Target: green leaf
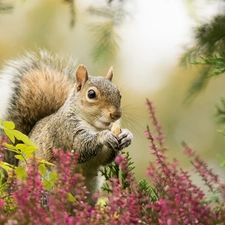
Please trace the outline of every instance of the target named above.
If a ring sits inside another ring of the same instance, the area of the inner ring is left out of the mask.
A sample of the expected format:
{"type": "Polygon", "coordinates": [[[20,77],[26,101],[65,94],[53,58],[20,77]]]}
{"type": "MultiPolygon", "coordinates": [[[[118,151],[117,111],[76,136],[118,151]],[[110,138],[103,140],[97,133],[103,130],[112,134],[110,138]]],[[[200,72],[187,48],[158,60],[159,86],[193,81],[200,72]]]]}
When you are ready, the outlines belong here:
{"type": "Polygon", "coordinates": [[[36,150],[37,148],[37,147],[28,137],[28,136],[17,130],[11,129],[12,127],[13,129],[14,124],[9,121],[5,121],[4,124],[4,126],[6,122],[6,126],[2,127],[4,128],[4,131],[9,138],[14,144],[15,142],[15,137],[18,140],[20,140],[25,144],[28,146],[31,146],[35,148],[36,150]]]}
{"type": "Polygon", "coordinates": [[[49,175],[49,180],[54,183],[58,178],[58,174],[54,172],[51,172],[49,175]]]}
{"type": "Polygon", "coordinates": [[[19,150],[23,152],[24,150],[27,146],[28,145],[22,144],[18,144],[15,146],[17,150],[19,150]]]}
{"type": "Polygon", "coordinates": [[[27,177],[27,173],[25,169],[26,168],[20,167],[16,167],[15,171],[17,175],[17,177],[21,179],[25,179],[27,177]]]}
{"type": "Polygon", "coordinates": [[[14,168],[9,164],[7,163],[2,161],[1,163],[0,161],[0,167],[7,171],[8,172],[12,170],[14,168]]]}
{"type": "Polygon", "coordinates": [[[26,147],[23,151],[23,153],[28,154],[34,153],[37,149],[33,146],[26,146],[26,147]]]}
{"type": "Polygon", "coordinates": [[[20,150],[21,152],[25,154],[29,154],[35,152],[36,150],[36,148],[32,146],[28,146],[25,144],[17,144],[16,147],[16,149],[20,150]]]}
{"type": "Polygon", "coordinates": [[[20,159],[18,160],[24,161],[24,157],[21,155],[15,155],[15,158],[20,159]]]}
{"type": "Polygon", "coordinates": [[[40,164],[38,168],[38,169],[42,176],[46,176],[47,170],[45,165],[44,164],[40,164]]]}
{"type": "Polygon", "coordinates": [[[4,147],[8,149],[6,150],[15,150],[18,152],[19,152],[18,149],[17,151],[15,147],[16,146],[6,143],[4,143],[4,147]]]}
{"type": "Polygon", "coordinates": [[[25,144],[29,146],[33,146],[36,150],[37,148],[37,146],[28,138],[29,137],[19,131],[15,130],[13,130],[13,133],[15,137],[19,140],[20,140],[25,144]]]}
{"type": "Polygon", "coordinates": [[[15,138],[12,131],[4,128],[4,131],[5,133],[8,137],[12,143],[15,143],[15,138]]]}
{"type": "Polygon", "coordinates": [[[4,121],[3,124],[4,128],[11,130],[15,129],[15,124],[11,121],[4,121]]]}
{"type": "Polygon", "coordinates": [[[39,162],[47,165],[54,166],[56,166],[54,164],[47,161],[39,158],[40,157],[35,157],[40,160],[39,161],[39,162]]]}
{"type": "Polygon", "coordinates": [[[50,190],[54,187],[53,186],[51,182],[49,180],[45,179],[43,181],[43,185],[44,189],[49,191],[50,190]]]}
{"type": "Polygon", "coordinates": [[[101,206],[99,207],[103,207],[107,206],[107,204],[108,198],[104,197],[100,197],[97,202],[96,204],[101,206]]]}
{"type": "Polygon", "coordinates": [[[34,154],[30,153],[27,153],[25,157],[27,159],[35,158],[34,154]]]}
{"type": "Polygon", "coordinates": [[[71,193],[68,193],[68,200],[71,202],[77,202],[77,201],[71,193]]]}

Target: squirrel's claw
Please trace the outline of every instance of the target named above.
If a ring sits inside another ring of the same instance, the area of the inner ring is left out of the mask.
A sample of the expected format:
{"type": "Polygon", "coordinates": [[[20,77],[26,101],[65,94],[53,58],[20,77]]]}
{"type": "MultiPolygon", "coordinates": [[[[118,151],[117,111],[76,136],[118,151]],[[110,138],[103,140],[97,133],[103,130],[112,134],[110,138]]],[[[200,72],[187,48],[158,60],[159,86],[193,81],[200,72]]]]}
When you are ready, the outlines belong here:
{"type": "Polygon", "coordinates": [[[110,131],[106,130],[101,132],[101,137],[100,142],[108,147],[108,148],[118,150],[120,149],[119,144],[119,142],[116,135],[115,135],[110,131]]]}
{"type": "Polygon", "coordinates": [[[121,134],[118,135],[119,147],[120,151],[121,150],[127,147],[131,144],[133,137],[132,133],[127,129],[122,129],[122,130],[121,134]]]}

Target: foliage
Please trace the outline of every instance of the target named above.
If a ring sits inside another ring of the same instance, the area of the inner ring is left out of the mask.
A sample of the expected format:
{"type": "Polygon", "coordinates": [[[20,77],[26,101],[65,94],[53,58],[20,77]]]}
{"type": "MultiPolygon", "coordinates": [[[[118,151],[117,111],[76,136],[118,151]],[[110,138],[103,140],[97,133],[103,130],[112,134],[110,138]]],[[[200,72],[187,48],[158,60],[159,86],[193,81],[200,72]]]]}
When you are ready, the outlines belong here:
{"type": "MultiPolygon", "coordinates": [[[[214,56],[209,56],[206,58],[201,57],[201,61],[197,61],[192,63],[193,64],[207,66],[203,71],[202,74],[202,78],[197,81],[199,82],[194,83],[190,90],[190,95],[194,93],[197,89],[202,87],[203,85],[207,83],[208,79],[211,77],[220,75],[224,73],[225,71],[225,55],[212,55],[214,56]]],[[[224,97],[221,97],[220,101],[220,105],[217,104],[216,107],[216,111],[215,115],[218,123],[225,123],[225,101],[224,97]]]]}
{"type": "MultiPolygon", "coordinates": [[[[221,15],[216,15],[212,20],[197,27],[194,33],[195,37],[195,42],[194,46],[187,50],[183,56],[181,60],[181,64],[184,65],[192,64],[200,66],[200,70],[199,75],[193,83],[189,89],[188,94],[186,100],[190,99],[192,97],[206,86],[209,81],[211,77],[217,76],[223,74],[225,71],[225,33],[224,29],[225,23],[225,15],[223,14],[221,15]]],[[[225,103],[224,98],[221,98],[220,106],[216,105],[216,115],[219,123],[225,123],[225,113],[224,109],[225,107],[225,103]]]]}
{"type": "MultiPolygon", "coordinates": [[[[225,158],[219,155],[217,157],[220,159],[221,163],[220,165],[223,167],[225,167],[225,158]]],[[[222,134],[225,135],[225,133],[222,134]]]]}
{"type": "MultiPolygon", "coordinates": [[[[92,42],[91,40],[92,46],[90,52],[92,58],[95,63],[101,63],[105,65],[106,62],[114,60],[118,52],[119,48],[120,37],[118,28],[122,25],[129,14],[125,9],[126,1],[122,0],[110,0],[110,1],[102,3],[102,6],[94,7],[93,5],[84,10],[87,11],[90,18],[89,31],[91,37],[92,35],[92,42]]],[[[71,28],[76,28],[76,22],[79,20],[77,12],[78,11],[77,7],[76,0],[63,0],[63,2],[67,4],[69,8],[70,20],[69,24],[71,28]]],[[[0,2],[0,13],[7,13],[11,11],[15,7],[11,4],[3,3],[0,2]]]]}
{"type": "MultiPolygon", "coordinates": [[[[190,178],[190,173],[181,168],[177,160],[169,160],[166,154],[168,150],[164,145],[164,141],[165,137],[155,115],[155,110],[151,102],[147,99],[147,105],[151,121],[151,126],[147,126],[146,135],[149,140],[151,152],[153,156],[147,169],[147,178],[137,182],[133,173],[134,166],[129,153],[122,153],[117,156],[115,162],[106,169],[102,169],[102,173],[106,178],[107,182],[107,186],[103,186],[105,198],[99,198],[101,203],[91,207],[86,200],[87,191],[84,185],[84,179],[81,175],[73,173],[76,163],[77,155],[59,149],[54,151],[55,164],[55,174],[51,173],[51,166],[39,162],[41,160],[34,157],[26,159],[27,163],[26,171],[24,176],[17,175],[15,168],[11,169],[5,186],[0,186],[0,224],[94,224],[166,224],[222,224],[225,219],[225,183],[221,181],[218,177],[199,156],[198,154],[185,144],[183,144],[185,154],[190,158],[195,172],[201,176],[206,186],[213,197],[209,200],[203,190],[195,185],[190,178]],[[45,184],[45,178],[50,182],[45,184]]],[[[15,130],[11,122],[1,123],[3,129],[9,129],[11,137],[15,130]]],[[[1,152],[4,153],[6,144],[2,139],[1,152]]]]}
{"type": "Polygon", "coordinates": [[[113,22],[111,21],[107,21],[105,22],[101,22],[96,24],[92,26],[90,30],[93,36],[94,40],[94,44],[92,50],[92,54],[91,52],[94,61],[96,62],[108,60],[112,60],[115,56],[118,50],[119,44],[118,46],[118,41],[119,37],[116,31],[115,30],[115,26],[113,22]]]}
{"type": "Polygon", "coordinates": [[[123,152],[121,153],[124,157],[125,155],[124,160],[126,160],[126,164],[128,168],[124,168],[123,170],[120,170],[119,164],[120,158],[116,158],[116,161],[112,163],[106,167],[101,168],[101,170],[100,170],[102,174],[105,178],[107,182],[104,183],[102,189],[104,191],[109,192],[107,193],[112,193],[112,189],[110,189],[109,181],[110,182],[113,178],[115,178],[119,180],[121,185],[123,188],[124,189],[129,188],[129,184],[127,182],[127,178],[132,175],[129,174],[134,170],[133,162],[129,154],[129,152],[123,152]]]}
{"type": "Polygon", "coordinates": [[[216,15],[211,21],[204,23],[197,27],[194,31],[195,42],[193,46],[185,51],[181,60],[181,65],[186,66],[190,64],[200,65],[199,75],[193,83],[189,89],[187,98],[186,100],[193,96],[193,95],[197,93],[205,87],[209,81],[209,77],[217,76],[225,72],[225,65],[224,61],[225,57],[225,32],[223,28],[225,24],[225,15],[221,14],[222,15],[216,15]]]}
{"type": "Polygon", "coordinates": [[[12,4],[0,2],[0,13],[6,13],[11,12],[13,8],[12,4]]]}
{"type": "Polygon", "coordinates": [[[213,55],[215,56],[210,56],[207,58],[201,58],[202,60],[200,61],[192,62],[192,64],[201,65],[205,65],[209,66],[209,67],[206,78],[209,77],[216,76],[221,74],[225,72],[225,58],[221,55],[213,55]]]}
{"type": "Polygon", "coordinates": [[[218,123],[225,123],[225,100],[222,96],[221,99],[221,106],[217,105],[216,106],[216,112],[215,116],[218,118],[218,123]]]}
{"type": "Polygon", "coordinates": [[[225,15],[217,15],[210,21],[201,25],[195,29],[194,33],[195,41],[195,45],[186,52],[181,60],[181,64],[187,65],[193,61],[195,61],[200,58],[202,57],[207,58],[208,56],[210,57],[217,54],[223,54],[225,45],[225,32],[223,28],[225,24],[225,15]]]}
{"type": "Polygon", "coordinates": [[[92,54],[94,62],[103,62],[108,61],[114,59],[119,48],[119,39],[120,39],[117,28],[123,23],[128,14],[124,8],[125,1],[113,0],[115,1],[109,1],[108,4],[103,7],[99,7],[97,8],[92,6],[88,10],[91,15],[97,17],[97,21],[91,24],[91,28],[90,30],[93,36],[94,40],[94,45],[92,49],[92,54]]]}
{"type": "Polygon", "coordinates": [[[73,27],[75,26],[76,20],[76,0],[63,0],[68,3],[70,8],[70,18],[71,16],[70,22],[70,26],[73,27]]]}

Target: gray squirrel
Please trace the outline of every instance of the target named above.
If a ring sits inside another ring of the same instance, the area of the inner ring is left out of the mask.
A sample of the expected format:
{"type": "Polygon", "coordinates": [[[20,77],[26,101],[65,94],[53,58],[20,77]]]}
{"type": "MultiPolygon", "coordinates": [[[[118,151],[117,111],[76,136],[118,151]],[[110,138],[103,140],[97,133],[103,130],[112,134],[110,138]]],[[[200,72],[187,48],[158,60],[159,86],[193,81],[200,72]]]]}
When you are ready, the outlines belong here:
{"type": "MultiPolygon", "coordinates": [[[[62,58],[57,55],[53,55],[46,51],[40,51],[37,53],[29,53],[17,60],[9,61],[0,73],[0,118],[4,120],[9,120],[15,123],[16,129],[27,135],[35,143],[38,148],[35,154],[39,157],[50,162],[53,160],[53,150],[59,148],[78,153],[78,157],[77,172],[81,172],[84,175],[87,188],[90,192],[89,201],[92,202],[91,195],[99,191],[101,183],[100,178],[98,174],[99,168],[113,162],[119,151],[130,145],[133,137],[132,133],[126,129],[121,129],[120,134],[115,135],[111,130],[113,123],[117,121],[121,118],[121,95],[119,90],[116,85],[112,83],[113,71],[111,67],[106,77],[101,77],[89,76],[86,67],[82,65],[77,67],[76,62],[72,59],[62,58]]],[[[5,152],[5,161],[18,166],[18,164],[12,152],[5,152]]]]}

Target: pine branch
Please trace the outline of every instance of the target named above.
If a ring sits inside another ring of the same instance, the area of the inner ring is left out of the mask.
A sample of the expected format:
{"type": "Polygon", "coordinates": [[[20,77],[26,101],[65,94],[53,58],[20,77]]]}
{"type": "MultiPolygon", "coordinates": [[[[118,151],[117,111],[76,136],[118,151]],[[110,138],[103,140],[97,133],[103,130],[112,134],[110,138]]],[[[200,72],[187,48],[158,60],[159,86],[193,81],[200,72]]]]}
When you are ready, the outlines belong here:
{"type": "Polygon", "coordinates": [[[216,55],[205,57],[201,57],[201,60],[197,61],[193,61],[191,64],[204,66],[203,67],[200,73],[200,75],[192,84],[188,91],[187,97],[186,97],[185,101],[190,100],[191,97],[193,97],[206,86],[209,80],[208,78],[215,76],[217,76],[223,74],[225,71],[225,59],[223,55],[219,54],[217,55],[216,55]]]}
{"type": "Polygon", "coordinates": [[[186,96],[184,100],[184,104],[185,103],[189,101],[195,97],[200,91],[204,89],[209,81],[208,76],[210,70],[209,67],[205,67],[204,69],[203,67],[200,73],[198,78],[193,82],[189,88],[186,96]]]}
{"type": "Polygon", "coordinates": [[[217,105],[216,106],[216,112],[215,116],[217,117],[217,122],[223,124],[225,123],[225,98],[221,98],[221,106],[217,105]]]}
{"type": "Polygon", "coordinates": [[[70,24],[71,28],[75,26],[76,22],[76,4],[75,0],[63,0],[68,3],[69,3],[70,11],[70,17],[71,15],[70,24]]]}
{"type": "Polygon", "coordinates": [[[101,17],[103,19],[108,19],[112,21],[115,25],[119,25],[123,23],[124,20],[129,14],[125,11],[122,3],[114,5],[110,5],[106,7],[94,8],[96,7],[89,7],[88,11],[89,13],[98,17],[101,17]]]}
{"type": "Polygon", "coordinates": [[[210,69],[208,71],[207,77],[210,77],[219,75],[225,72],[225,58],[223,56],[219,55],[213,55],[215,56],[210,56],[206,58],[202,57],[201,59],[203,60],[199,61],[192,62],[192,64],[201,65],[209,65],[210,67],[210,69]]]}
{"type": "Polygon", "coordinates": [[[114,25],[112,21],[108,21],[106,22],[102,22],[95,25],[91,28],[91,31],[94,38],[94,46],[92,49],[92,56],[94,61],[96,62],[100,61],[111,60],[115,57],[117,52],[119,48],[118,39],[119,41],[119,36],[116,31],[114,25]]]}
{"type": "Polygon", "coordinates": [[[205,23],[198,27],[195,31],[195,44],[192,48],[188,49],[181,59],[179,64],[187,66],[189,64],[208,66],[202,69],[197,80],[193,83],[189,89],[188,94],[185,100],[186,101],[192,97],[205,87],[208,81],[207,77],[208,78],[213,76],[217,76],[225,72],[225,58],[224,54],[225,50],[225,29],[224,31],[225,23],[225,15],[216,15],[209,23],[205,23]]]}
{"type": "Polygon", "coordinates": [[[138,184],[141,190],[142,191],[143,191],[145,195],[149,196],[149,197],[151,201],[152,202],[156,202],[159,198],[156,188],[152,187],[146,179],[141,179],[143,180],[140,180],[138,184]]]}
{"type": "Polygon", "coordinates": [[[128,14],[124,9],[124,1],[115,1],[114,4],[108,3],[107,6],[98,8],[92,7],[89,8],[89,13],[97,19],[97,22],[91,24],[91,28],[90,31],[94,39],[93,43],[94,43],[92,50],[92,57],[95,62],[104,62],[112,60],[115,58],[119,48],[119,42],[120,38],[116,28],[121,25],[124,21],[128,14]]]}
{"type": "Polygon", "coordinates": [[[112,193],[112,189],[109,184],[111,179],[114,178],[118,178],[119,180],[119,176],[120,170],[119,165],[117,163],[113,162],[113,163],[109,165],[106,168],[106,166],[101,168],[100,171],[105,178],[106,182],[103,184],[102,189],[102,190],[108,193],[112,193]]]}
{"type": "Polygon", "coordinates": [[[190,49],[187,49],[185,53],[182,56],[180,60],[180,66],[182,66],[186,67],[191,64],[192,61],[196,61],[198,57],[198,55],[195,48],[194,47],[190,49]]]}
{"type": "Polygon", "coordinates": [[[101,172],[104,177],[105,177],[106,181],[103,186],[102,189],[102,190],[108,192],[106,193],[111,193],[112,191],[112,190],[109,184],[110,183],[112,178],[115,178],[119,180],[122,187],[125,189],[129,188],[131,182],[133,178],[132,178],[134,174],[133,171],[135,168],[133,165],[134,163],[128,152],[122,152],[121,155],[124,156],[126,156],[122,158],[126,161],[119,165],[117,162],[114,162],[107,167],[104,167],[100,169],[101,172]]]}
{"type": "Polygon", "coordinates": [[[113,15],[114,11],[109,8],[104,7],[100,8],[90,7],[88,10],[89,13],[93,15],[100,16],[104,18],[107,18],[112,20],[114,16],[113,15]]]}
{"type": "Polygon", "coordinates": [[[13,7],[13,5],[11,4],[0,3],[0,13],[7,13],[12,11],[13,7]]]}
{"type": "Polygon", "coordinates": [[[202,26],[198,27],[195,33],[195,37],[197,46],[198,47],[197,51],[199,49],[203,51],[205,56],[214,54],[215,53],[219,53],[224,50],[225,44],[225,39],[224,41],[225,33],[224,27],[225,25],[225,15],[217,15],[208,23],[203,24],[202,26]]]}

